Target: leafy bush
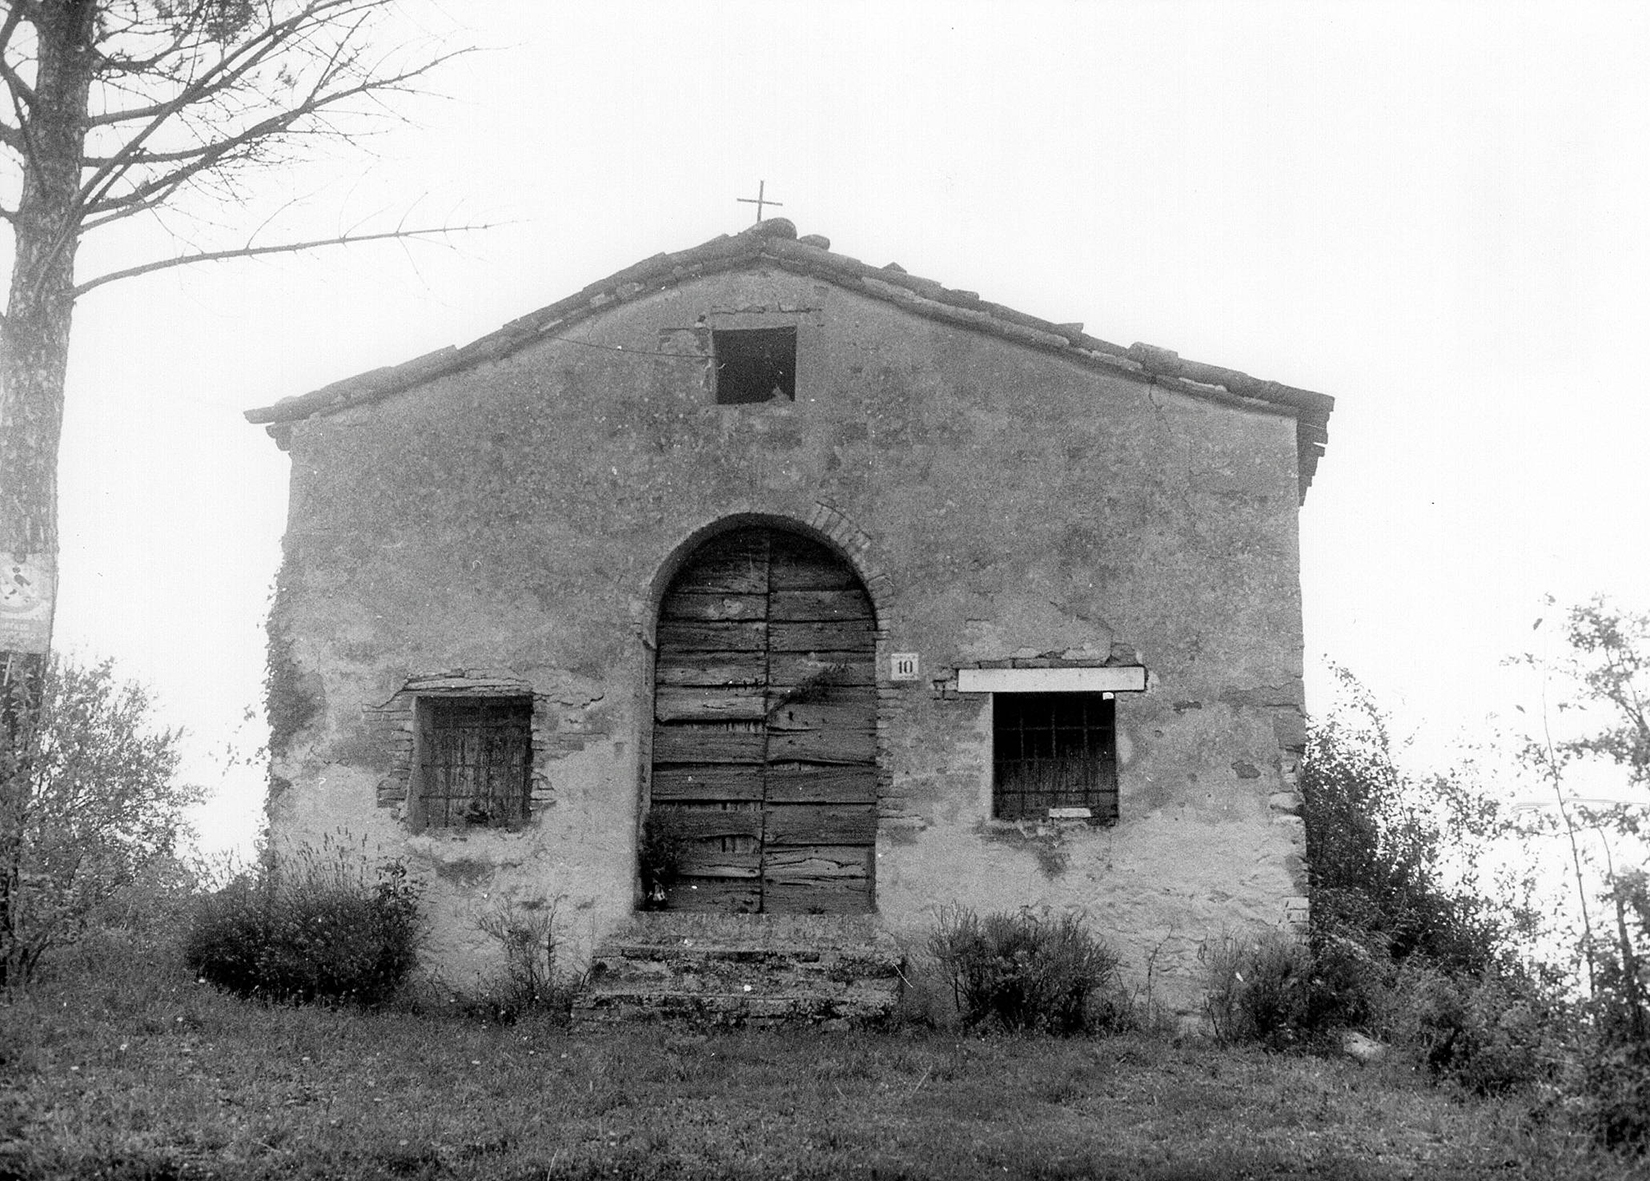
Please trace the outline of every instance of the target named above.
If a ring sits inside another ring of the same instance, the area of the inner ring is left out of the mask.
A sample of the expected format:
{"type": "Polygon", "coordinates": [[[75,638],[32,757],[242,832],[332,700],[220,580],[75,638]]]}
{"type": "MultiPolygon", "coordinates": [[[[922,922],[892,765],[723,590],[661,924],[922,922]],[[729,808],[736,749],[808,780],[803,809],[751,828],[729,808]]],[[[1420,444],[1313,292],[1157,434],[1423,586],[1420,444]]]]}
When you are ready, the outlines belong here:
{"type": "Polygon", "coordinates": [[[1227,1044],[1258,1042],[1278,1051],[1292,1046],[1314,1033],[1311,995],[1314,966],[1310,947],[1273,930],[1255,940],[1245,943],[1228,935],[1200,949],[1207,975],[1204,1011],[1217,1041],[1227,1044]]]}
{"type": "Polygon", "coordinates": [[[1010,1031],[1041,1031],[1065,1035],[1115,1029],[1125,1023],[1128,1007],[1116,988],[1118,956],[1086,931],[1078,918],[1068,914],[1049,920],[1024,911],[1018,914],[991,913],[982,917],[967,908],[945,908],[929,941],[929,950],[949,985],[963,1023],[971,1027],[989,1023],[1010,1031]]]}
{"type": "Polygon", "coordinates": [[[1217,1040],[1227,1044],[1253,1042],[1274,1050],[1320,1045],[1338,1031],[1369,1026],[1387,1003],[1392,966],[1381,947],[1370,948],[1353,932],[1317,932],[1304,940],[1274,929],[1248,941],[1226,935],[1199,950],[1206,972],[1205,1015],[1217,1040]]]}
{"type": "Polygon", "coordinates": [[[377,1005],[391,998],[414,965],[420,930],[417,887],[408,881],[404,864],[394,860],[379,865],[375,880],[368,881],[364,865],[342,850],[328,863],[304,849],[289,867],[239,877],[201,901],[185,939],[184,962],[204,980],[241,995],[298,1003],[319,1000],[377,1005]]]}
{"type": "Polygon", "coordinates": [[[1556,1077],[1570,1025],[1568,1015],[1551,987],[1539,978],[1513,968],[1474,976],[1412,961],[1402,968],[1391,988],[1384,1035],[1409,1047],[1434,1075],[1446,1077],[1479,1094],[1501,1094],[1556,1077]]]}
{"type": "Polygon", "coordinates": [[[138,685],[117,683],[109,661],[88,668],[54,657],[39,685],[19,680],[0,704],[6,731],[0,735],[0,986],[27,984],[44,955],[78,940],[99,915],[149,876],[175,870],[174,846],[184,830],[184,811],[199,798],[199,789],[176,782],[179,732],[154,729],[148,697],[138,685]]]}
{"type": "Polygon", "coordinates": [[[1586,1118],[1598,1140],[1610,1149],[1639,1154],[1650,1152],[1650,1043],[1621,1041],[1611,1042],[1599,1038],[1586,1056],[1581,1084],[1586,1118]]]}

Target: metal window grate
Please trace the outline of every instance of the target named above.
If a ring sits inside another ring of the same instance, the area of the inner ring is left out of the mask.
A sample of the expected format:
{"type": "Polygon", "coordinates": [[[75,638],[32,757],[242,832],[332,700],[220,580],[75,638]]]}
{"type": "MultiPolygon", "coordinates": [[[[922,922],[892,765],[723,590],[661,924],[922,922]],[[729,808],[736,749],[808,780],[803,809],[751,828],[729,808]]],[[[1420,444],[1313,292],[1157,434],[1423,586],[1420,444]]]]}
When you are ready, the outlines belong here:
{"type": "Polygon", "coordinates": [[[469,825],[497,826],[519,823],[527,814],[532,757],[531,740],[532,699],[528,697],[450,697],[425,700],[425,731],[421,764],[426,824],[442,827],[469,825]]]}
{"type": "Polygon", "coordinates": [[[1111,821],[1118,816],[1118,798],[1114,700],[1102,693],[997,693],[993,699],[994,784],[993,814],[1000,819],[1047,819],[1051,808],[1088,808],[1092,821],[1111,821]]]}

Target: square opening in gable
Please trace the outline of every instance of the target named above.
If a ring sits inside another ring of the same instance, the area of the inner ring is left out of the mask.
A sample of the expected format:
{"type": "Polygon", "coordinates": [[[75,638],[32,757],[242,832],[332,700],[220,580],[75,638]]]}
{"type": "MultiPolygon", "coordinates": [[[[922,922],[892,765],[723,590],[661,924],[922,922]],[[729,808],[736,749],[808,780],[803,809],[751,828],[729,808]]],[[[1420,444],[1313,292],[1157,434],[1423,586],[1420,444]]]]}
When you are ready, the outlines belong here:
{"type": "Polygon", "coordinates": [[[715,366],[715,396],[717,404],[749,404],[780,400],[795,401],[796,357],[796,329],[792,327],[754,329],[720,329],[712,331],[712,343],[715,366]]]}

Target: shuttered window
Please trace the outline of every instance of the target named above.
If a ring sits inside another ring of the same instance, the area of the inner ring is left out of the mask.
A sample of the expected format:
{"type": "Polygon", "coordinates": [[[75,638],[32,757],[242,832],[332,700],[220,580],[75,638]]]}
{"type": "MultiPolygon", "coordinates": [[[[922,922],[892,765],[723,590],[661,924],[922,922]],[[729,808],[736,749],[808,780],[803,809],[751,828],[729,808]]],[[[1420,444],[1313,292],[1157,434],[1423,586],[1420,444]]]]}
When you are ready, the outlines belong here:
{"type": "Polygon", "coordinates": [[[1002,819],[1047,819],[1052,814],[1102,823],[1118,817],[1115,701],[1105,693],[1030,692],[993,694],[993,816],[1002,819]]]}
{"type": "Polygon", "coordinates": [[[436,827],[513,825],[526,819],[530,787],[532,698],[528,697],[452,696],[423,698],[420,702],[422,807],[424,825],[436,827]]]}

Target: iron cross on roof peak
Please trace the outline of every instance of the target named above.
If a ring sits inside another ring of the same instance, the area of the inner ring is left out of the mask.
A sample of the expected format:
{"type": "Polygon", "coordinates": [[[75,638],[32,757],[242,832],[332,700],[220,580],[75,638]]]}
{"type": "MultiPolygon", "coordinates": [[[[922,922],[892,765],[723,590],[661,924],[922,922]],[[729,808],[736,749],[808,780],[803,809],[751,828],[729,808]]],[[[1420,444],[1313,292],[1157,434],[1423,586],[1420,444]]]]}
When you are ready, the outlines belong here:
{"type": "Polygon", "coordinates": [[[782,203],[765,198],[765,181],[759,181],[759,194],[757,198],[737,198],[736,201],[744,203],[751,203],[757,205],[756,216],[756,222],[760,223],[763,219],[763,208],[765,204],[777,207],[783,207],[782,203]]]}

